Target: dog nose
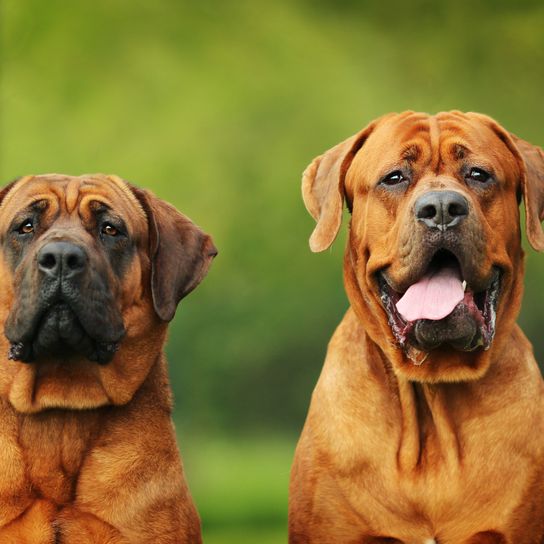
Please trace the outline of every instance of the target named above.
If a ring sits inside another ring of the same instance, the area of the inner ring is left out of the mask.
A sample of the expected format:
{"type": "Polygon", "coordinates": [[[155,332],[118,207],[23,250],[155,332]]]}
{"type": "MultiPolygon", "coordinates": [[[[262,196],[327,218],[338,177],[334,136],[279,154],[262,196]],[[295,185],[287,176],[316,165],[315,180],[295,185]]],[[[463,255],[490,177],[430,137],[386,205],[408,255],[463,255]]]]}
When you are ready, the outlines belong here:
{"type": "Polygon", "coordinates": [[[81,247],[69,242],[49,242],[40,249],[37,256],[38,268],[47,275],[54,278],[62,277],[63,279],[67,279],[76,276],[85,269],[87,261],[87,255],[81,247]]]}
{"type": "Polygon", "coordinates": [[[421,221],[431,228],[437,228],[442,231],[455,226],[461,222],[468,214],[469,208],[467,199],[460,193],[453,191],[431,191],[420,196],[416,201],[414,210],[417,220],[421,221]]]}

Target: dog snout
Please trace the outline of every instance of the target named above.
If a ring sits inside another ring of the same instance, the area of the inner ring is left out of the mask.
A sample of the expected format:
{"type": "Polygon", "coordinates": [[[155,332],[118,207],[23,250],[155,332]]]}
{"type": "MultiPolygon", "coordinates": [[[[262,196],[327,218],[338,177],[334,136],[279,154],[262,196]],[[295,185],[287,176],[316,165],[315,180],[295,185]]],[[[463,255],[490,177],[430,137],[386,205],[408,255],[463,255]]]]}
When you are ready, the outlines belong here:
{"type": "Polygon", "coordinates": [[[422,222],[430,228],[436,228],[443,231],[459,224],[468,216],[469,210],[468,200],[461,194],[455,191],[432,191],[424,194],[417,199],[414,208],[414,212],[417,220],[422,222]]]}
{"type": "Polygon", "coordinates": [[[39,251],[37,257],[37,263],[39,270],[48,276],[54,278],[69,279],[81,274],[87,267],[88,257],[85,251],[79,246],[70,242],[55,241],[45,244],[39,251]]]}

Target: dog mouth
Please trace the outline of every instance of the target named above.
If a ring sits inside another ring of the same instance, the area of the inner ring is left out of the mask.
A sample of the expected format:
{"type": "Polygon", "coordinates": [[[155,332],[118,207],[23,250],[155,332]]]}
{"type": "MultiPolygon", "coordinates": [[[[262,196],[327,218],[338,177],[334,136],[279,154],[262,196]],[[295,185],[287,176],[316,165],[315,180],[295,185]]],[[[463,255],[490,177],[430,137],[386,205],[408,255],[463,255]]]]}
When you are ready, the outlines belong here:
{"type": "MultiPolygon", "coordinates": [[[[109,335],[100,334],[92,335],[87,331],[78,315],[66,301],[57,301],[49,306],[33,320],[34,322],[19,339],[7,338],[11,341],[8,355],[8,359],[29,363],[33,362],[42,357],[53,357],[64,360],[83,355],[87,359],[102,365],[109,363],[118,349],[122,335],[115,339],[106,338],[109,335]]],[[[108,326],[104,322],[104,327],[108,326]]]]}
{"type": "Polygon", "coordinates": [[[501,270],[497,267],[493,267],[487,285],[483,290],[475,291],[471,284],[470,278],[463,278],[460,263],[453,253],[441,249],[435,253],[421,278],[407,288],[406,292],[399,292],[392,287],[384,270],[378,272],[378,280],[380,297],[388,317],[389,324],[399,345],[409,354],[412,347],[425,353],[444,345],[448,345],[459,351],[473,351],[479,349],[488,350],[495,334],[496,311],[500,290],[501,270]]]}

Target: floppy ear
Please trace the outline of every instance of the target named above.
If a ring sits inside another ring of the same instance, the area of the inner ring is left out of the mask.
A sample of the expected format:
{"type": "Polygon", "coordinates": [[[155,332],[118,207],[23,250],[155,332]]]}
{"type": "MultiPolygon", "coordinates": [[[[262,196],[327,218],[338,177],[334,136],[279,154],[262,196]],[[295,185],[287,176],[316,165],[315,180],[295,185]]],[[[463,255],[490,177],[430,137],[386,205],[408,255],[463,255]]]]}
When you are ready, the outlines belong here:
{"type": "Polygon", "coordinates": [[[521,188],[526,212],[525,217],[525,223],[527,237],[532,247],[538,251],[544,251],[544,234],[541,223],[544,218],[544,153],[542,149],[524,140],[509,132],[490,117],[480,114],[470,114],[489,125],[510,150],[516,158],[520,167],[521,181],[521,188]]]}
{"type": "Polygon", "coordinates": [[[169,321],[173,318],[179,301],[195,289],[205,276],[213,259],[218,253],[210,237],[206,234],[188,218],[176,210],[176,208],[147,191],[131,186],[132,191],[136,195],[148,217],[149,233],[149,251],[151,263],[151,285],[154,308],[158,316],[164,321],[169,321]]]}
{"type": "Polygon", "coordinates": [[[515,136],[512,137],[522,158],[524,167],[522,173],[522,190],[526,213],[526,231],[527,237],[532,247],[538,251],[544,251],[544,234],[541,223],[544,218],[544,154],[542,149],[527,142],[515,136]]]}
{"type": "Polygon", "coordinates": [[[312,252],[319,252],[328,248],[337,236],[341,223],[344,198],[344,179],[354,157],[378,122],[374,121],[360,132],[332,148],[320,156],[316,157],[303,173],[302,182],[302,196],[307,209],[317,223],[309,242],[312,252]]]}

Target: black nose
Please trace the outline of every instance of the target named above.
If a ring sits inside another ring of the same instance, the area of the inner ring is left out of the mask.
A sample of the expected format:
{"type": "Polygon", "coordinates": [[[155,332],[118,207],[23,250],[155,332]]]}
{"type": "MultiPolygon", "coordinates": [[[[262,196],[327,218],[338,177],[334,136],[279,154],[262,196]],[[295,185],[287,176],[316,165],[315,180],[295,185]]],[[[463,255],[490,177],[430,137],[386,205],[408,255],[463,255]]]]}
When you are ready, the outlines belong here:
{"type": "Polygon", "coordinates": [[[76,276],[85,269],[87,261],[87,255],[81,247],[69,242],[49,242],[39,250],[37,257],[38,268],[50,277],[67,279],[76,276]]]}
{"type": "Polygon", "coordinates": [[[453,227],[460,223],[469,214],[469,208],[467,199],[459,193],[454,191],[431,191],[420,196],[416,201],[414,210],[417,220],[421,221],[431,228],[436,228],[443,230],[453,227]]]}

